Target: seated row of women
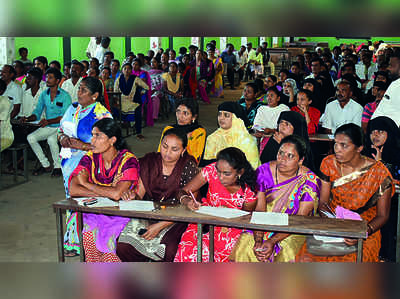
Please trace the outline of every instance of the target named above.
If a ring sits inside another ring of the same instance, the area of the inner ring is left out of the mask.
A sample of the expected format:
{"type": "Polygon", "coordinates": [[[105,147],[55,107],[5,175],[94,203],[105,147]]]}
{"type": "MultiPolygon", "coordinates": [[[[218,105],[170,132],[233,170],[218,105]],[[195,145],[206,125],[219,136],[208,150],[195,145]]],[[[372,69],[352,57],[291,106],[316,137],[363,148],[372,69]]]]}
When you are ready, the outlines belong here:
{"type": "MultiPolygon", "coordinates": [[[[193,210],[202,205],[257,211],[270,211],[295,215],[323,216],[322,212],[339,206],[359,213],[362,219],[368,222],[368,238],[364,242],[363,261],[378,261],[380,245],[380,229],[388,219],[390,203],[394,188],[392,176],[383,163],[362,155],[363,145],[363,136],[361,128],[353,124],[344,125],[335,132],[334,155],[326,156],[321,165],[321,171],[318,176],[305,165],[307,157],[307,143],[302,137],[295,135],[286,136],[280,142],[275,159],[258,167],[250,163],[248,155],[238,147],[213,145],[213,151],[217,152],[216,161],[199,170],[196,160],[187,150],[188,140],[186,132],[178,128],[172,128],[164,132],[161,142],[160,152],[147,154],[139,160],[126,149],[119,127],[112,119],[105,118],[94,123],[92,131],[91,150],[82,158],[68,180],[70,196],[104,196],[116,200],[132,200],[139,199],[170,202],[184,205],[193,210]],[[208,191],[206,198],[200,198],[199,189],[208,182],[208,191]],[[192,191],[197,201],[190,196],[192,191]]],[[[84,214],[83,242],[87,261],[93,262],[114,261],[196,261],[197,247],[197,225],[161,221],[155,222],[107,215],[84,214]]],[[[352,253],[341,256],[314,256],[309,252],[303,236],[269,232],[254,232],[224,227],[216,227],[214,239],[214,258],[215,262],[237,261],[355,261],[356,254],[352,253]]],[[[225,106],[219,116],[220,130],[231,121],[232,128],[238,117],[225,106]]],[[[203,236],[203,260],[208,261],[209,233],[203,236]]],[[[232,136],[218,132],[229,141],[237,132],[228,132],[232,136]]],[[[357,240],[345,239],[345,244],[354,245],[357,240]]]]}

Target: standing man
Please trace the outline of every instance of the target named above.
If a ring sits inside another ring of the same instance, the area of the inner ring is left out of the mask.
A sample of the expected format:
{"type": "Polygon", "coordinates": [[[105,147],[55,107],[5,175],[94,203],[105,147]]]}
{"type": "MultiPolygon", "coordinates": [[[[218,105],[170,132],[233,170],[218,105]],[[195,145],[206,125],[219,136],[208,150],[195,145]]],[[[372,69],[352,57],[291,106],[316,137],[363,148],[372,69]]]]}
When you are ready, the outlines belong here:
{"type": "Polygon", "coordinates": [[[91,36],[90,41],[86,50],[86,56],[90,59],[95,56],[97,48],[97,46],[100,46],[101,44],[101,37],[92,37],[91,36]]]}
{"type": "Polygon", "coordinates": [[[396,51],[390,59],[389,64],[388,70],[390,76],[393,81],[389,86],[379,105],[375,111],[371,119],[373,119],[379,116],[386,116],[392,119],[399,127],[400,125],[400,52],[396,51]]]}
{"type": "Polygon", "coordinates": [[[230,44],[227,44],[227,50],[222,53],[221,56],[223,63],[227,63],[227,75],[230,86],[232,90],[235,89],[234,84],[234,69],[237,64],[236,57],[234,53],[233,52],[234,48],[232,44],[228,43],[230,44]]]}
{"type": "Polygon", "coordinates": [[[73,102],[76,102],[78,99],[77,95],[79,87],[79,85],[82,79],[82,72],[84,68],[82,64],[78,61],[74,59],[71,63],[71,68],[70,70],[71,78],[64,81],[64,82],[61,86],[61,88],[68,92],[73,102]]]}
{"type": "Polygon", "coordinates": [[[52,176],[61,176],[61,166],[59,156],[59,149],[57,139],[57,132],[59,125],[61,119],[67,109],[71,104],[71,98],[69,94],[58,86],[62,76],[60,71],[54,68],[49,68],[46,73],[46,84],[48,88],[40,95],[38,103],[32,115],[28,117],[21,117],[22,122],[39,120],[44,110],[45,110],[45,118],[41,119],[39,123],[41,127],[32,133],[28,135],[27,139],[32,149],[42,165],[38,169],[34,170],[33,175],[39,175],[45,172],[50,172],[51,168],[49,160],[44,154],[39,142],[47,139],[50,149],[54,166],[52,176]]]}
{"type": "Polygon", "coordinates": [[[103,64],[105,53],[110,51],[109,48],[109,47],[111,40],[109,37],[103,37],[99,46],[97,46],[96,51],[94,56],[97,58],[101,65],[102,64],[103,64]]]}
{"type": "Polygon", "coordinates": [[[10,116],[10,119],[12,119],[18,115],[20,113],[21,109],[22,99],[23,95],[23,91],[20,85],[14,82],[16,74],[16,72],[12,65],[4,65],[1,72],[1,78],[7,85],[6,91],[4,92],[3,96],[9,97],[8,98],[10,102],[13,106],[10,116]]]}

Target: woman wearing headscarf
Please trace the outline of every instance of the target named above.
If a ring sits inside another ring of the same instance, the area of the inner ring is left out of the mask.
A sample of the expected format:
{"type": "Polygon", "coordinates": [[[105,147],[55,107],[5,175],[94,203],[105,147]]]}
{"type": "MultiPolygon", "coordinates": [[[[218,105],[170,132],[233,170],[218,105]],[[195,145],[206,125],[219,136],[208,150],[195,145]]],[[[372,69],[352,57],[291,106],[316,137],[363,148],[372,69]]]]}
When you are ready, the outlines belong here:
{"type": "Polygon", "coordinates": [[[249,161],[253,168],[257,168],[260,164],[259,156],[255,137],[251,136],[248,132],[246,128],[248,125],[248,121],[243,109],[237,102],[224,102],[218,106],[218,120],[219,128],[207,138],[204,156],[204,160],[215,160],[218,152],[227,147],[236,147],[244,152],[248,161],[249,161]]]}
{"type": "Polygon", "coordinates": [[[284,81],[283,86],[281,98],[281,103],[283,103],[289,106],[289,108],[290,108],[296,105],[296,96],[298,91],[295,79],[289,78],[284,81]]]}
{"type": "MultiPolygon", "coordinates": [[[[388,117],[380,116],[368,122],[366,138],[363,153],[366,156],[382,162],[390,172],[394,179],[400,180],[400,157],[398,153],[400,152],[400,131],[395,122],[388,117]]],[[[391,200],[391,205],[389,219],[385,225],[381,229],[382,238],[381,243],[381,247],[379,255],[380,259],[392,262],[396,262],[396,240],[395,238],[397,230],[397,217],[398,203],[397,199],[391,200]]]]}
{"type": "Polygon", "coordinates": [[[312,94],[312,106],[318,109],[321,113],[321,114],[325,111],[321,109],[323,108],[323,107],[321,95],[321,85],[319,82],[312,78],[308,78],[307,80],[306,78],[303,84],[303,89],[311,90],[312,94]]]}
{"type": "Polygon", "coordinates": [[[263,164],[275,160],[280,146],[281,140],[286,137],[292,135],[297,135],[302,137],[305,141],[307,149],[304,161],[304,165],[308,167],[311,171],[315,171],[315,169],[311,150],[307,128],[307,124],[304,117],[300,113],[293,111],[285,111],[280,114],[277,122],[278,128],[277,132],[269,139],[261,154],[260,159],[263,164]]]}

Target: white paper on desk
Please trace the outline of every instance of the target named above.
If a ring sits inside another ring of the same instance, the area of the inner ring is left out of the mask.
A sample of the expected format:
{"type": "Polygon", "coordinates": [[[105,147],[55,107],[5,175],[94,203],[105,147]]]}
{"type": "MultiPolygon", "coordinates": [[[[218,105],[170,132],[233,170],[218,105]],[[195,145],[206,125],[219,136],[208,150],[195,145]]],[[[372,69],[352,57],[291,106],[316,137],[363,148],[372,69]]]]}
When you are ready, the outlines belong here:
{"type": "Polygon", "coordinates": [[[114,207],[118,206],[118,202],[117,202],[105,197],[83,197],[79,198],[72,198],[78,202],[78,204],[84,206],[83,200],[90,198],[95,198],[97,199],[97,203],[86,206],[89,207],[114,207]]]}
{"type": "Polygon", "coordinates": [[[328,138],[333,140],[334,139],[334,135],[332,134],[328,134],[328,138]]]}
{"type": "Polygon", "coordinates": [[[121,201],[119,202],[119,206],[120,210],[126,210],[141,211],[145,212],[148,211],[153,211],[155,207],[154,208],[154,204],[152,201],[138,200],[131,200],[129,201],[121,201]]]}
{"type": "Polygon", "coordinates": [[[266,212],[253,212],[251,218],[250,223],[258,224],[271,225],[276,225],[287,226],[289,223],[288,214],[284,213],[266,212]]]}
{"type": "Polygon", "coordinates": [[[326,243],[340,243],[344,242],[344,238],[338,237],[332,237],[326,236],[314,235],[314,238],[317,240],[322,241],[326,243]]]}
{"type": "Polygon", "coordinates": [[[202,206],[197,210],[195,212],[212,216],[215,216],[225,218],[234,218],[243,216],[249,214],[249,212],[241,210],[231,208],[221,207],[202,206]]]}

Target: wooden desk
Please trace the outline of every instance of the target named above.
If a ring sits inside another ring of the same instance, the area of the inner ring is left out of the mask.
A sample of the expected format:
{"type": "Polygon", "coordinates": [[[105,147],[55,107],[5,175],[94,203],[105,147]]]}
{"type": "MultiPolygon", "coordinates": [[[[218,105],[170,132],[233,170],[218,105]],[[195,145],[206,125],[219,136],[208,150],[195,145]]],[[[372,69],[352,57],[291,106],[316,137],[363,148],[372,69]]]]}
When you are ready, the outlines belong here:
{"type": "Polygon", "coordinates": [[[97,208],[78,205],[75,201],[70,199],[57,202],[52,205],[56,213],[57,229],[58,255],[60,263],[65,261],[63,246],[63,229],[62,212],[66,210],[70,210],[78,212],[78,222],[81,226],[78,228],[81,244],[81,261],[84,261],[84,252],[82,244],[82,212],[134,218],[140,218],[178,222],[194,223],[198,224],[197,244],[198,248],[197,253],[197,261],[202,262],[202,224],[210,224],[210,262],[213,262],[214,254],[214,226],[223,226],[254,230],[271,231],[298,234],[316,234],[326,236],[356,238],[358,239],[358,245],[357,262],[362,262],[362,248],[363,244],[362,240],[367,238],[367,223],[364,221],[360,221],[314,217],[298,216],[289,216],[289,226],[263,225],[250,223],[251,215],[252,214],[232,219],[228,219],[200,214],[187,210],[184,206],[171,207],[151,212],[125,211],[119,210],[119,207],[105,208],[97,208]]]}
{"type": "Polygon", "coordinates": [[[328,134],[311,134],[313,135],[309,135],[309,140],[312,141],[322,141],[333,142],[334,140],[334,138],[330,138],[332,137],[328,134]]]}

